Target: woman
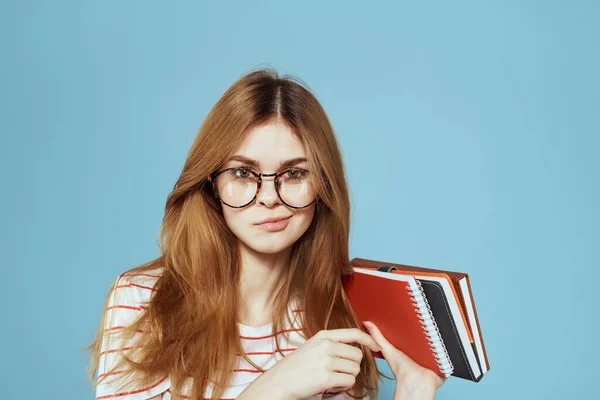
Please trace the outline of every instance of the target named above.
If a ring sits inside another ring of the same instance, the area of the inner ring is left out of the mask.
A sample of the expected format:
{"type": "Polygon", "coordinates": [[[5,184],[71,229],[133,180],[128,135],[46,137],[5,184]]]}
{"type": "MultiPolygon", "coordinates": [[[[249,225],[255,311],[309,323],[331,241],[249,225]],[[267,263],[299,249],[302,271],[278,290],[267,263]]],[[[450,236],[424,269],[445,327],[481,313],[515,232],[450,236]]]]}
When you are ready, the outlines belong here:
{"type": "Polygon", "coordinates": [[[201,398],[274,399],[376,398],[379,373],[371,351],[381,351],[397,379],[395,398],[431,399],[443,380],[431,371],[420,367],[386,341],[377,328],[366,323],[367,334],[353,314],[342,288],[342,277],[352,272],[348,256],[350,205],[341,154],[332,128],[321,105],[302,82],[267,69],[250,72],[235,82],[210,111],[197,134],[180,175],[167,200],[160,241],[161,257],[118,276],[107,296],[98,335],[90,348],[92,355],[91,377],[97,372],[97,399],[150,399],[201,398]]]}

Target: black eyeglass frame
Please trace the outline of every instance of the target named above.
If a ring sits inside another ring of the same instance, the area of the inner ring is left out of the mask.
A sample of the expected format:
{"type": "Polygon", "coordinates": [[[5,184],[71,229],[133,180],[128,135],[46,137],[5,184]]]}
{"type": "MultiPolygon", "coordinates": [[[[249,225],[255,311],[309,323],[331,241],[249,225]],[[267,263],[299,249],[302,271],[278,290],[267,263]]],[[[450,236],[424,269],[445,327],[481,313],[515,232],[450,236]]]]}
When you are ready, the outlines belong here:
{"type": "Polygon", "coordinates": [[[238,166],[225,169],[220,171],[216,171],[210,174],[207,179],[212,183],[213,192],[218,200],[224,204],[232,208],[243,208],[253,203],[256,199],[261,188],[262,181],[262,177],[269,177],[274,176],[274,183],[276,192],[280,200],[289,207],[296,209],[302,209],[308,207],[318,199],[317,195],[307,206],[298,207],[290,205],[284,201],[279,192],[280,185],[279,180],[280,177],[291,170],[301,171],[306,173],[310,170],[296,167],[287,168],[277,173],[266,174],[257,172],[247,167],[240,167],[238,166]],[[237,169],[244,170],[254,175],[257,179],[257,187],[253,198],[247,204],[240,206],[233,206],[227,203],[219,196],[218,189],[216,185],[216,178],[221,174],[228,171],[237,169]]]}

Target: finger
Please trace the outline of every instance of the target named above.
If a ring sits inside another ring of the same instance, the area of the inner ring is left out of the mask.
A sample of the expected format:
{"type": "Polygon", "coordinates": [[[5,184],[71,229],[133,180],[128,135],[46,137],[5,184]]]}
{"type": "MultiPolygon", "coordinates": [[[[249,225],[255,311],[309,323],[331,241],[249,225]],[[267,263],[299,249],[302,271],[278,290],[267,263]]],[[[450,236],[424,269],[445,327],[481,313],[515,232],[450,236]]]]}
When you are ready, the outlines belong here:
{"type": "Polygon", "coordinates": [[[355,328],[343,328],[341,329],[335,329],[322,331],[323,333],[323,337],[339,342],[345,343],[356,342],[364,345],[368,347],[375,352],[380,350],[378,345],[372,336],[365,332],[359,329],[355,328]]]}
{"type": "Polygon", "coordinates": [[[331,363],[330,370],[336,372],[344,373],[349,374],[355,376],[360,372],[360,364],[356,362],[347,359],[339,358],[335,358],[331,363]]]}
{"type": "Polygon", "coordinates": [[[363,323],[367,329],[370,335],[371,335],[381,348],[381,351],[384,357],[387,359],[393,355],[394,357],[398,357],[398,353],[400,353],[400,357],[404,358],[407,357],[404,353],[399,350],[388,341],[381,332],[376,325],[369,321],[363,321],[363,323]]]}
{"type": "Polygon", "coordinates": [[[337,372],[332,372],[330,381],[331,385],[331,388],[336,388],[344,390],[348,389],[353,387],[356,381],[355,376],[350,374],[337,372]]]}
{"type": "Polygon", "coordinates": [[[363,353],[362,350],[354,346],[345,343],[333,342],[335,343],[333,352],[332,353],[333,356],[350,360],[360,363],[363,357],[363,353]]]}

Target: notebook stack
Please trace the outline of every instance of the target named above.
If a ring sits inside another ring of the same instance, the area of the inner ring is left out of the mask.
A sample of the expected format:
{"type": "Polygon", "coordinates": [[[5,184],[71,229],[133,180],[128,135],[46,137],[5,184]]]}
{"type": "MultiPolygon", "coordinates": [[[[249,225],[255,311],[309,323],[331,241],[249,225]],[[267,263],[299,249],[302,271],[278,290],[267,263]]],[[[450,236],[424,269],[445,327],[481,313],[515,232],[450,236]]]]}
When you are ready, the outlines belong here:
{"type": "MultiPolygon", "coordinates": [[[[354,273],[344,277],[343,282],[345,293],[359,321],[371,320],[391,343],[421,365],[432,370],[441,376],[454,376],[472,381],[478,382],[489,369],[489,366],[468,274],[359,258],[351,259],[354,273]]],[[[374,353],[376,357],[383,358],[382,353],[374,353]]]]}

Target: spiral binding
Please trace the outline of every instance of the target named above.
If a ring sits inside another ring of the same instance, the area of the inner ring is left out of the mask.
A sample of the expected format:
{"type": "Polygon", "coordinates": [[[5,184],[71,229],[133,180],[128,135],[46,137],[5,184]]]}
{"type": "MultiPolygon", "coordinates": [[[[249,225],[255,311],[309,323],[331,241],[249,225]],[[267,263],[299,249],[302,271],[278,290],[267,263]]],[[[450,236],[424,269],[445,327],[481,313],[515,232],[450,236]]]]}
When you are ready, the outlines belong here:
{"type": "Polygon", "coordinates": [[[441,372],[447,376],[451,375],[454,370],[451,360],[444,343],[441,338],[441,334],[433,316],[432,312],[424,292],[420,281],[415,279],[417,285],[416,289],[407,284],[413,305],[418,312],[417,314],[422,326],[426,333],[428,342],[433,353],[437,364],[441,372]],[[421,312],[423,305],[426,309],[428,318],[421,312]]]}

